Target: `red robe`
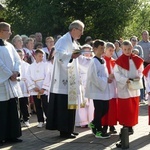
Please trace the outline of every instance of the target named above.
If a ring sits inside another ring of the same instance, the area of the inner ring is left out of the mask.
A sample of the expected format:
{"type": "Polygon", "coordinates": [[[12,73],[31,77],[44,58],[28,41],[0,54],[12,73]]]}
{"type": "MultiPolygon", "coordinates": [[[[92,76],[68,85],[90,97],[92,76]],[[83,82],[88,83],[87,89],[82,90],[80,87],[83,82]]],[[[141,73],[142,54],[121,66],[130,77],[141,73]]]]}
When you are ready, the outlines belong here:
{"type": "MultiPolygon", "coordinates": [[[[146,66],[143,71],[143,74],[146,78],[148,75],[149,70],[150,72],[150,64],[146,66]]],[[[150,126],[150,104],[148,107],[148,112],[149,122],[148,122],[150,126]]]]}
{"type": "MultiPolygon", "coordinates": [[[[113,98],[109,100],[109,109],[107,114],[103,117],[101,122],[103,126],[107,126],[106,125],[110,126],[117,125],[117,119],[118,121],[117,114],[117,105],[118,101],[117,103],[117,98],[113,98]]],[[[115,63],[115,59],[107,57],[108,56],[104,56],[104,60],[105,59],[108,72],[110,75],[112,72],[112,68],[114,68],[115,63]]]]}

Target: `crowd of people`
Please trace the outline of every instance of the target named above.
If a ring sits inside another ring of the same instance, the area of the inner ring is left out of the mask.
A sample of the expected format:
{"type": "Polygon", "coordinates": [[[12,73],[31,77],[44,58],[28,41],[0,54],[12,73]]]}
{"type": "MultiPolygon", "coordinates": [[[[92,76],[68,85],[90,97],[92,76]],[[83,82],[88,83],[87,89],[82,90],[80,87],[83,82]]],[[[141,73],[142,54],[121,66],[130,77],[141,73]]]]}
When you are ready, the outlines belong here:
{"type": "MultiPolygon", "coordinates": [[[[11,25],[5,22],[0,22],[0,108],[0,117],[1,121],[0,126],[2,132],[0,132],[0,144],[3,145],[6,141],[17,142],[23,142],[18,138],[22,135],[20,123],[22,119],[26,127],[30,127],[30,118],[34,112],[37,117],[37,127],[42,128],[45,124],[46,130],[59,130],[61,138],[75,138],[79,133],[75,131],[75,126],[85,128],[89,127],[96,138],[108,138],[117,132],[115,127],[118,123],[124,127],[128,128],[129,135],[134,133],[133,127],[138,123],[139,103],[144,104],[146,100],[150,100],[150,50],[149,31],[142,31],[142,40],[139,40],[138,37],[134,36],[127,40],[119,39],[112,42],[104,41],[100,39],[93,39],[89,36],[87,36],[83,45],[78,42],[84,31],[84,23],[78,20],[74,20],[69,26],[68,32],[62,36],[60,34],[55,38],[49,36],[45,38],[45,43],[42,43],[42,34],[38,32],[29,36],[23,35],[14,35],[11,43],[7,42],[11,35],[11,25]],[[20,116],[17,115],[19,110],[20,116]]],[[[149,126],[150,124],[150,105],[149,107],[149,126]]]]}

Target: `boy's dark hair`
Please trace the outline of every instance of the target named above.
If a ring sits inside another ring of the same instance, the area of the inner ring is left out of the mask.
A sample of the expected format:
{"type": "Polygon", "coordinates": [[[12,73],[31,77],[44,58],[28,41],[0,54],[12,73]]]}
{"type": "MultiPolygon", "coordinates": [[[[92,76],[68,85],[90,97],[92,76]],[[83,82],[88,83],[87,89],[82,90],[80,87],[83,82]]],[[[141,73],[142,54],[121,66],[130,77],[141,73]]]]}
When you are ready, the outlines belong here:
{"type": "Polygon", "coordinates": [[[39,53],[44,54],[44,51],[42,49],[38,49],[35,51],[35,55],[37,55],[39,53]]]}
{"type": "Polygon", "coordinates": [[[93,43],[93,48],[98,48],[99,44],[101,46],[105,46],[107,44],[102,40],[97,39],[97,41],[96,39],[93,43]]]}

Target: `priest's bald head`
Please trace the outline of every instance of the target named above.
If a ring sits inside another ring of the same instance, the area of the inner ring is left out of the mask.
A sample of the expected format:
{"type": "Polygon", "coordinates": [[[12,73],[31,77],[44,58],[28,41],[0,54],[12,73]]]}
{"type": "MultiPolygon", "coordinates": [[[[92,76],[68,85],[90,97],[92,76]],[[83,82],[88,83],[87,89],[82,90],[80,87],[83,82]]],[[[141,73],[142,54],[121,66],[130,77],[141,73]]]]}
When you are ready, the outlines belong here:
{"type": "Polygon", "coordinates": [[[9,24],[5,22],[0,22],[0,38],[5,40],[9,39],[9,38],[12,33],[11,32],[11,28],[10,24],[9,24]]]}
{"type": "Polygon", "coordinates": [[[72,22],[69,26],[69,31],[71,35],[74,40],[80,39],[81,35],[83,35],[84,29],[84,23],[79,20],[76,20],[72,22]]]}

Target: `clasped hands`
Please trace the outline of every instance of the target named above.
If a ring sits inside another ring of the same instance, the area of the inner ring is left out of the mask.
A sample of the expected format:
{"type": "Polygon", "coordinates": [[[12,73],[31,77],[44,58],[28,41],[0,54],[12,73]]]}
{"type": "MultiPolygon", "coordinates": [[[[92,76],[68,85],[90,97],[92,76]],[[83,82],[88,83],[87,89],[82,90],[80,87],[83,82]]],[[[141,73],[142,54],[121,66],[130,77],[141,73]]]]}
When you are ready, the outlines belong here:
{"type": "Polygon", "coordinates": [[[112,83],[112,82],[114,78],[114,74],[110,74],[108,78],[108,83],[112,83]]]}
{"type": "Polygon", "coordinates": [[[37,87],[36,86],[33,90],[36,92],[38,92],[40,94],[44,94],[45,89],[40,89],[37,87]]]}

